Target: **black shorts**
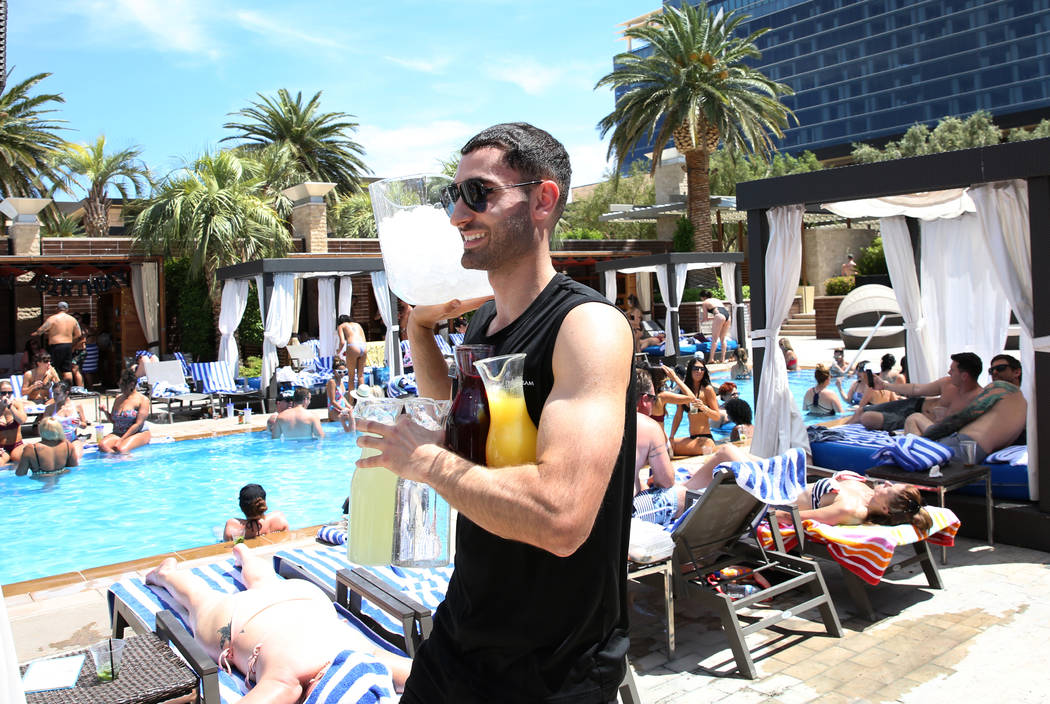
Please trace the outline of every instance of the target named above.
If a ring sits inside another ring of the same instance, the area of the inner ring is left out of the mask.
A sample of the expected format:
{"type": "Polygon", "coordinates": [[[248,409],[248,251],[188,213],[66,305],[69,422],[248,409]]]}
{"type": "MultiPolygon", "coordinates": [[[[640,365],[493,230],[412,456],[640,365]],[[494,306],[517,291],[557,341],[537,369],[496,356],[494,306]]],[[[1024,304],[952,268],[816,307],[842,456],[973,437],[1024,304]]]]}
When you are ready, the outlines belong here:
{"type": "Polygon", "coordinates": [[[72,363],[76,365],[79,369],[83,367],[83,362],[86,356],[87,352],[86,347],[72,353],[72,363]]]}
{"type": "Polygon", "coordinates": [[[868,412],[877,412],[883,414],[882,430],[887,431],[900,430],[904,428],[907,417],[916,412],[921,412],[925,398],[920,396],[915,398],[906,398],[880,404],[868,405],[863,411],[868,412]]]}
{"type": "Polygon", "coordinates": [[[71,366],[72,360],[72,343],[56,343],[49,346],[49,350],[51,357],[51,364],[60,374],[65,373],[69,373],[73,370],[71,366]]]}

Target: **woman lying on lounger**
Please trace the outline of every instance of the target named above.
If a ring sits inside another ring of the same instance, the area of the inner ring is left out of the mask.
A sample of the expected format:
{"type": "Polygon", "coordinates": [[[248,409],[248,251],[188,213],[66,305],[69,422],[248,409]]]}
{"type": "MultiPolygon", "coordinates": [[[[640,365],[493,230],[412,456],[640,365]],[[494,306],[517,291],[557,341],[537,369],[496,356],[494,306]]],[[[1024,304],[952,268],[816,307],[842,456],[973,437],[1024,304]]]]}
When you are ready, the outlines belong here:
{"type": "Polygon", "coordinates": [[[229,594],[213,590],[204,580],[187,569],[178,569],[175,558],[168,558],[144,577],[147,583],[165,588],[188,612],[195,638],[225,670],[235,665],[245,676],[246,684],[252,688],[240,702],[298,702],[304,700],[315,686],[322,682],[334,658],[347,649],[369,654],[389,669],[397,691],[402,690],[410,668],[410,661],[379,648],[358,630],[338,618],[332,604],[318,587],[303,580],[283,580],[276,575],[270,562],[254,555],[244,544],[233,547],[235,559],[241,566],[246,591],[229,594]]]}
{"type": "MultiPolygon", "coordinates": [[[[808,485],[798,499],[799,512],[802,519],[810,519],[833,525],[859,525],[865,523],[888,525],[910,524],[925,534],[932,525],[931,517],[924,508],[920,492],[914,485],[879,482],[873,486],[861,475],[846,471],[808,485]]],[[[746,452],[733,445],[722,445],[686,483],[686,488],[694,490],[705,488],[712,480],[714,469],[723,462],[752,462],[764,459],[746,452]]],[[[789,514],[778,511],[778,517],[790,520],[789,514]]]]}

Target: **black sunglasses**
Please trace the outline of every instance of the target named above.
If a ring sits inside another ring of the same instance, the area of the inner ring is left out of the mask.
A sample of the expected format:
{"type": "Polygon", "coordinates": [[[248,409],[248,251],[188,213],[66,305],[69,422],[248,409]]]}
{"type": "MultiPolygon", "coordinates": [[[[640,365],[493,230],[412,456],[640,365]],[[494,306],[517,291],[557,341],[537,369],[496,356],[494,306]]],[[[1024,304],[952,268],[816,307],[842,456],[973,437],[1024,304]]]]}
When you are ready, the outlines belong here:
{"type": "Polygon", "coordinates": [[[1000,373],[1010,368],[1010,364],[1000,364],[993,366],[989,367],[989,372],[995,372],[1000,373]]]}
{"type": "Polygon", "coordinates": [[[641,397],[642,400],[648,400],[653,401],[657,398],[656,394],[652,393],[643,393],[641,397]]]}
{"type": "Polygon", "coordinates": [[[13,390],[0,390],[0,396],[13,396],[14,394],[13,390]]]}
{"type": "Polygon", "coordinates": [[[540,184],[543,180],[537,180],[501,186],[490,187],[485,185],[480,178],[470,178],[458,183],[453,183],[440,190],[440,200],[447,214],[451,217],[456,203],[461,197],[468,207],[476,212],[484,212],[486,205],[487,195],[494,191],[540,184]]]}

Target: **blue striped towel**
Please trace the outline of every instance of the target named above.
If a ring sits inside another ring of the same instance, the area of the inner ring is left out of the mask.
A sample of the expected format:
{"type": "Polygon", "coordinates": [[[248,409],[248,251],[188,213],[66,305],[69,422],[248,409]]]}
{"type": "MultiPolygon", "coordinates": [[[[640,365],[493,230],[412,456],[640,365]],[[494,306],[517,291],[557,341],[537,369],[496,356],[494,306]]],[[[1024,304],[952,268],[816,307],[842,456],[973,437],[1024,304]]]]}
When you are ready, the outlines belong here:
{"type": "Polygon", "coordinates": [[[332,704],[348,702],[356,702],[360,704],[382,704],[398,702],[390,672],[386,666],[367,655],[353,650],[347,650],[340,653],[333,661],[317,685],[306,700],[304,704],[332,704]]]}
{"type": "Polygon", "coordinates": [[[913,434],[894,438],[894,443],[878,450],[873,456],[873,460],[881,464],[894,464],[907,471],[922,472],[950,461],[953,453],[950,449],[938,443],[913,434]]]}
{"type": "Polygon", "coordinates": [[[320,528],[317,537],[318,540],[329,545],[342,545],[346,543],[347,535],[347,529],[343,526],[324,526],[320,528]]]}
{"type": "Polygon", "coordinates": [[[1008,463],[1014,466],[1024,466],[1028,465],[1028,451],[1026,445],[1013,445],[991,454],[984,460],[988,463],[1008,463]]]}
{"type": "Polygon", "coordinates": [[[804,452],[798,448],[793,448],[780,455],[757,461],[722,463],[717,468],[727,468],[735,474],[737,485],[764,503],[778,505],[792,505],[805,488],[806,472],[806,460],[804,452]]]}
{"type": "Polygon", "coordinates": [[[893,437],[885,431],[874,431],[866,429],[862,424],[848,424],[834,427],[828,427],[820,425],[812,425],[807,427],[807,433],[811,443],[828,441],[843,442],[863,447],[875,449],[890,446],[893,442],[893,437]]]}

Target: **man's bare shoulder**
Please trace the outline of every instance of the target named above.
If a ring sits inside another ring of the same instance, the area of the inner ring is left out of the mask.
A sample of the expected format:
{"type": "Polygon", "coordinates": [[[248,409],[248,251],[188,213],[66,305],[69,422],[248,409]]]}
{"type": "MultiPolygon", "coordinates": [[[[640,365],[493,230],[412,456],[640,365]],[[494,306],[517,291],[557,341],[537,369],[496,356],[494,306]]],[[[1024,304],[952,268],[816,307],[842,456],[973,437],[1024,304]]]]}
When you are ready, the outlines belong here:
{"type": "Polygon", "coordinates": [[[651,446],[655,446],[662,445],[664,441],[663,426],[651,417],[642,413],[637,413],[637,433],[639,440],[644,440],[651,446]]]}
{"type": "Polygon", "coordinates": [[[628,321],[621,311],[611,306],[598,302],[587,302],[573,308],[566,316],[558,333],[555,349],[556,379],[559,366],[578,375],[575,382],[607,380],[617,375],[616,365],[623,364],[625,372],[633,354],[633,338],[628,321]]]}

